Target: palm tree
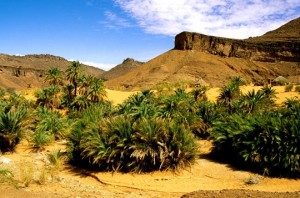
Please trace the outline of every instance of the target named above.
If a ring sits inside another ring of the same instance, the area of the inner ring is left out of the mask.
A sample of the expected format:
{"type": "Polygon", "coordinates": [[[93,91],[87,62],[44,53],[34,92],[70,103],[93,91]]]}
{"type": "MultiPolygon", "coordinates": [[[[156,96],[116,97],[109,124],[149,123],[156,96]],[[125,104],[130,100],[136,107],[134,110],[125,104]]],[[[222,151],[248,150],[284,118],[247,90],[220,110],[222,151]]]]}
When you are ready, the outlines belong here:
{"type": "Polygon", "coordinates": [[[206,92],[208,89],[208,87],[204,86],[201,87],[196,89],[195,88],[192,92],[193,96],[195,101],[203,100],[207,100],[207,97],[206,92]]]}
{"type": "Polygon", "coordinates": [[[168,132],[166,128],[166,124],[163,119],[153,119],[141,118],[134,126],[135,133],[133,136],[133,143],[129,149],[132,149],[131,160],[133,162],[128,165],[132,170],[140,172],[156,170],[160,168],[163,164],[168,156],[168,149],[165,143],[168,138],[168,132]]]}
{"type": "Polygon", "coordinates": [[[78,77],[79,85],[80,85],[79,90],[79,94],[84,95],[88,95],[89,90],[93,79],[93,76],[84,74],[82,74],[78,77]]]}
{"type": "Polygon", "coordinates": [[[175,90],[175,94],[177,97],[182,98],[187,97],[187,93],[184,88],[179,88],[175,90]]]}
{"type": "Polygon", "coordinates": [[[160,113],[163,118],[174,119],[175,119],[179,122],[184,123],[182,122],[188,123],[187,119],[190,114],[195,112],[195,104],[194,100],[191,94],[187,93],[184,89],[180,88],[178,88],[173,95],[164,97],[161,104],[160,109],[160,113]]]}
{"type": "Polygon", "coordinates": [[[158,108],[154,105],[150,103],[150,104],[143,103],[138,106],[134,106],[129,109],[128,111],[129,115],[133,117],[134,120],[136,120],[140,118],[146,118],[157,117],[160,113],[158,108]]]}
{"type": "Polygon", "coordinates": [[[73,109],[80,110],[86,109],[89,105],[90,107],[90,102],[87,97],[88,96],[82,95],[76,95],[78,96],[74,97],[70,105],[72,106],[69,106],[73,109]]]}
{"type": "Polygon", "coordinates": [[[287,107],[285,108],[292,110],[300,109],[300,103],[299,99],[294,97],[295,98],[289,98],[283,103],[283,107],[287,107]]]}
{"type": "Polygon", "coordinates": [[[129,97],[125,102],[126,103],[127,103],[131,106],[139,106],[143,103],[144,103],[146,98],[140,93],[136,93],[138,94],[135,94],[129,97]]]}
{"type": "Polygon", "coordinates": [[[88,91],[89,99],[90,97],[91,102],[95,103],[96,102],[103,101],[104,97],[106,96],[106,92],[104,88],[103,81],[101,79],[94,77],[93,77],[89,80],[91,80],[91,84],[88,91]]]}
{"type": "Polygon", "coordinates": [[[273,98],[275,97],[275,91],[270,88],[271,87],[265,86],[260,90],[256,92],[254,90],[250,91],[246,94],[241,96],[239,103],[240,107],[245,109],[246,111],[246,113],[252,113],[256,111],[265,111],[273,107],[275,102],[273,98]]]}
{"type": "Polygon", "coordinates": [[[144,97],[148,99],[154,97],[154,92],[150,89],[144,89],[146,90],[142,90],[141,93],[144,97]]]}
{"type": "Polygon", "coordinates": [[[269,102],[273,103],[271,105],[275,102],[274,99],[276,99],[276,91],[271,87],[267,85],[265,86],[261,89],[261,90],[265,96],[267,98],[271,100],[269,102]]]}
{"type": "Polygon", "coordinates": [[[23,106],[30,107],[32,105],[31,101],[28,100],[23,96],[19,94],[15,93],[11,93],[9,96],[8,101],[12,106],[23,106]]]}
{"type": "Polygon", "coordinates": [[[130,156],[130,147],[132,143],[133,128],[133,124],[130,119],[122,115],[121,116],[117,116],[111,119],[106,119],[101,123],[101,127],[97,129],[88,129],[86,133],[82,137],[80,144],[81,151],[81,155],[82,159],[89,159],[90,163],[98,166],[106,170],[110,170],[117,171],[121,170],[126,171],[127,166],[129,162],[130,156]]]}
{"type": "Polygon", "coordinates": [[[55,107],[59,107],[60,103],[60,99],[58,95],[60,90],[58,86],[55,85],[51,85],[43,89],[36,92],[35,95],[37,99],[36,102],[36,104],[40,106],[45,107],[52,109],[55,107]]]}
{"type": "Polygon", "coordinates": [[[180,113],[179,108],[180,110],[179,106],[184,102],[182,101],[178,101],[177,98],[173,96],[169,96],[163,100],[163,103],[160,109],[160,114],[161,114],[163,118],[170,118],[176,116],[176,114],[180,113]]]}
{"type": "Polygon", "coordinates": [[[245,109],[246,113],[253,113],[254,111],[261,110],[265,110],[262,108],[265,104],[263,103],[267,102],[263,92],[261,91],[255,92],[255,90],[251,90],[253,91],[250,91],[246,94],[241,96],[240,103],[241,108],[245,109]]]}
{"type": "Polygon", "coordinates": [[[217,102],[227,107],[231,113],[232,109],[233,111],[234,101],[238,100],[241,94],[240,87],[240,86],[243,82],[243,81],[240,77],[236,77],[232,79],[232,80],[229,84],[222,87],[220,93],[220,94],[218,97],[217,102]]]}
{"type": "Polygon", "coordinates": [[[53,67],[51,68],[46,72],[45,77],[45,81],[49,82],[50,85],[62,85],[63,81],[63,77],[61,69],[60,71],[57,67],[53,67]]]}
{"type": "Polygon", "coordinates": [[[67,79],[71,84],[73,86],[74,90],[73,96],[75,97],[77,96],[78,88],[79,78],[81,74],[82,70],[82,66],[79,61],[73,61],[69,68],[66,71],[66,75],[67,79]]]}

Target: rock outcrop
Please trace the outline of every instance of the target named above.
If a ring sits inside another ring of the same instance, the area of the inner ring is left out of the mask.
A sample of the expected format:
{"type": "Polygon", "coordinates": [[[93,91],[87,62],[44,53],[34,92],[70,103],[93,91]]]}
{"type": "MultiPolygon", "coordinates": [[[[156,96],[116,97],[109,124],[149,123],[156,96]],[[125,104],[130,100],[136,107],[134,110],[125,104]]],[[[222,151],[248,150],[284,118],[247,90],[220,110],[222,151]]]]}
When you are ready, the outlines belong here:
{"type": "Polygon", "coordinates": [[[208,36],[203,34],[187,32],[182,32],[175,37],[175,49],[182,50],[195,50],[204,52],[208,52],[212,54],[227,57],[232,57],[243,58],[248,59],[253,61],[270,62],[286,61],[291,62],[299,62],[300,58],[300,40],[288,41],[257,41],[249,39],[247,40],[241,40],[224,38],[220,37],[208,36]]]}

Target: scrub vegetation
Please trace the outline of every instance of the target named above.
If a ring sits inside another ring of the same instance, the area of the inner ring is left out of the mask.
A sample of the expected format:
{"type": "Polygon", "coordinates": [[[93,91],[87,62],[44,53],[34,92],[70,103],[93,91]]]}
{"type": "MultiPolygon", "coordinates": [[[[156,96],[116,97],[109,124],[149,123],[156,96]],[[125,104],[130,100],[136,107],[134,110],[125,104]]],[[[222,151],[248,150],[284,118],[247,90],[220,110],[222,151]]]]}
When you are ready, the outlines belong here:
{"type": "MultiPolygon", "coordinates": [[[[121,104],[115,106],[107,100],[104,84],[100,79],[85,74],[80,62],[73,62],[65,72],[53,67],[46,74],[47,86],[35,93],[36,100],[32,101],[27,100],[17,93],[8,93],[3,90],[0,91],[0,148],[1,152],[13,151],[22,138],[27,138],[35,149],[42,149],[53,141],[67,139],[67,156],[70,163],[87,167],[92,167],[102,171],[145,172],[160,170],[178,170],[191,165],[199,155],[197,139],[210,139],[213,144],[212,156],[218,160],[222,160],[245,169],[251,169],[262,174],[276,176],[294,177],[299,178],[300,174],[299,164],[300,160],[300,101],[294,98],[286,100],[281,106],[275,105],[275,91],[270,87],[266,86],[257,91],[241,92],[239,87],[245,83],[240,77],[234,77],[230,83],[221,87],[218,99],[214,102],[207,100],[206,93],[208,87],[199,87],[187,92],[184,86],[170,87],[166,90],[164,86],[160,86],[160,91],[144,90],[133,95],[121,104]]],[[[50,155],[54,165],[62,155],[60,151],[50,155]]],[[[10,172],[3,172],[2,175],[7,176],[10,172]]]]}

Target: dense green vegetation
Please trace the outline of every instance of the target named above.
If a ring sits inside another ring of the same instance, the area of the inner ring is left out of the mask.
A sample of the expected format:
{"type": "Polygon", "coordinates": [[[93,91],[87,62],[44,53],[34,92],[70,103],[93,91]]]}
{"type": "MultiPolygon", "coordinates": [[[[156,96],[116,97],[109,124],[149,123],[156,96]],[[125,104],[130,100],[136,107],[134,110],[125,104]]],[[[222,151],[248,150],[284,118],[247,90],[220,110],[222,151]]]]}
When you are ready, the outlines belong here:
{"type": "Polygon", "coordinates": [[[118,106],[114,106],[105,99],[105,91],[103,83],[100,79],[85,75],[80,62],[74,62],[64,73],[56,68],[52,68],[45,74],[48,86],[36,92],[36,101],[28,101],[16,93],[10,93],[0,90],[0,150],[4,152],[13,150],[22,137],[26,137],[35,149],[43,149],[45,145],[60,139],[67,139],[67,152],[70,162],[79,165],[91,166],[100,170],[130,172],[145,172],[170,169],[174,170],[188,166],[194,162],[198,155],[199,149],[196,142],[198,138],[209,138],[213,144],[212,156],[216,159],[223,160],[243,168],[248,168],[267,175],[294,177],[300,177],[300,131],[300,101],[296,99],[289,99],[281,106],[275,106],[275,91],[270,87],[266,86],[258,91],[250,91],[244,94],[239,90],[244,81],[236,76],[229,84],[223,86],[216,102],[208,101],[206,95],[207,87],[201,87],[188,92],[181,86],[174,88],[169,85],[159,85],[157,92],[145,90],[135,94],[118,106]]]}

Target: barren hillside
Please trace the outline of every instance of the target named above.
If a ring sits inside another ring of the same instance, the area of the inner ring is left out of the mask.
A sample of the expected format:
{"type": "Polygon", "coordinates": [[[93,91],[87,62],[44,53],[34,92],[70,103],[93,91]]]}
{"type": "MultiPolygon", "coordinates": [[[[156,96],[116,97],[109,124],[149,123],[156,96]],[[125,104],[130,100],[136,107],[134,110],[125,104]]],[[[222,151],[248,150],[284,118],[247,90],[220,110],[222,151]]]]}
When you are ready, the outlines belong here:
{"type": "Polygon", "coordinates": [[[293,20],[277,29],[272,31],[270,31],[259,37],[249,38],[250,41],[299,41],[300,35],[300,17],[298,18],[293,20]]]}
{"type": "Polygon", "coordinates": [[[120,64],[116,66],[110,70],[106,72],[101,75],[101,78],[105,80],[109,80],[123,75],[140,66],[144,63],[135,60],[131,58],[127,58],[120,64]]]}
{"type": "Polygon", "coordinates": [[[127,88],[137,87],[141,88],[150,87],[162,82],[182,81],[199,82],[204,82],[213,86],[219,86],[229,81],[232,76],[240,76],[252,82],[260,84],[265,83],[279,76],[285,76],[290,82],[299,83],[300,77],[300,38],[299,34],[300,24],[300,17],[263,36],[244,40],[239,40],[216,37],[195,33],[185,32],[178,34],[175,38],[175,48],[147,62],[141,66],[117,78],[107,81],[108,87],[123,86],[127,88]]]}
{"type": "MultiPolygon", "coordinates": [[[[23,89],[27,87],[40,87],[44,85],[44,81],[43,77],[45,72],[50,68],[55,66],[64,71],[72,63],[61,57],[49,55],[35,55],[17,56],[13,56],[4,54],[0,54],[0,87],[5,89],[10,88],[19,89],[23,89]]],[[[84,65],[85,70],[87,74],[89,74],[100,77],[100,76],[104,71],[90,66],[84,65]]]]}

